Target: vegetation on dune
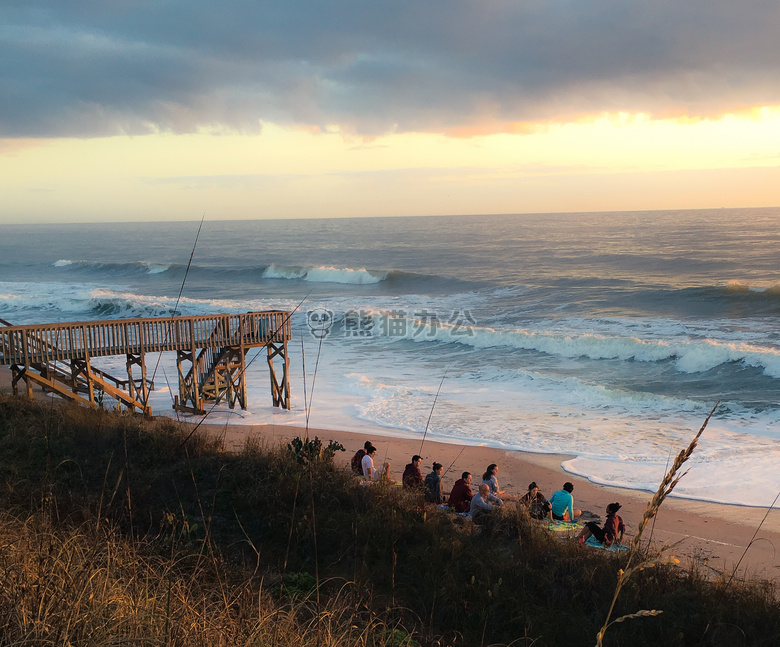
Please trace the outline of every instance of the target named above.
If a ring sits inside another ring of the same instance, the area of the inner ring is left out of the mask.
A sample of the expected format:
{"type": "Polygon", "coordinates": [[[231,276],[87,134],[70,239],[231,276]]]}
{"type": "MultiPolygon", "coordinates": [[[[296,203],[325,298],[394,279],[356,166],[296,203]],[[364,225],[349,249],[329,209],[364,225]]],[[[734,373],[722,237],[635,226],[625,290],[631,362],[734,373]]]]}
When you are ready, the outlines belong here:
{"type": "Polygon", "coordinates": [[[551,537],[520,510],[506,505],[485,527],[423,505],[422,496],[381,484],[365,486],[333,463],[334,445],[301,442],[290,446],[268,447],[251,440],[240,453],[224,453],[220,441],[166,419],[149,420],[106,412],[39,404],[0,395],[0,644],[103,645],[125,643],[164,645],[337,645],[341,646],[518,645],[594,645],[615,597],[614,619],[657,608],[663,614],[613,624],[603,636],[604,645],[773,645],[780,630],[780,606],[770,583],[712,580],[695,567],[653,562],[621,581],[620,596],[614,596],[620,570],[626,568],[627,555],[591,551],[551,537]]]}

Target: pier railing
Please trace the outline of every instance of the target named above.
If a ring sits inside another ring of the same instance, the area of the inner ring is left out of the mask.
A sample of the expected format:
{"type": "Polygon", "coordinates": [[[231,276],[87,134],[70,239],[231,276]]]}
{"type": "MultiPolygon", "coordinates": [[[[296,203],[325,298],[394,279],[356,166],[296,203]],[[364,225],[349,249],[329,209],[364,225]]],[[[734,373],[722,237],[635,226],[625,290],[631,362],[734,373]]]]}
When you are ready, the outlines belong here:
{"type": "Polygon", "coordinates": [[[21,379],[26,383],[28,395],[32,398],[34,385],[95,408],[101,401],[95,393],[108,394],[129,408],[152,414],[148,403],[149,391],[155,387],[147,377],[145,356],[149,353],[176,352],[179,392],[173,407],[183,411],[204,414],[204,400],[226,400],[231,408],[237,403],[246,409],[246,353],[249,348],[266,347],[273,405],[290,409],[289,366],[287,343],[291,336],[290,311],[266,311],[241,314],[223,314],[182,317],[163,317],[39,324],[16,326],[0,319],[0,365],[11,365],[13,392],[21,379]],[[92,366],[91,361],[95,358],[126,355],[127,380],[120,380],[92,366]],[[274,366],[275,357],[282,361],[281,376],[277,375],[274,366]],[[140,377],[133,375],[140,368],[140,377]]]}
{"type": "Polygon", "coordinates": [[[228,314],[163,318],[143,318],[0,327],[0,365],[25,364],[154,352],[179,351],[230,346],[247,348],[263,346],[270,342],[282,343],[290,338],[290,313],[283,311],[268,311],[234,315],[228,314]]]}

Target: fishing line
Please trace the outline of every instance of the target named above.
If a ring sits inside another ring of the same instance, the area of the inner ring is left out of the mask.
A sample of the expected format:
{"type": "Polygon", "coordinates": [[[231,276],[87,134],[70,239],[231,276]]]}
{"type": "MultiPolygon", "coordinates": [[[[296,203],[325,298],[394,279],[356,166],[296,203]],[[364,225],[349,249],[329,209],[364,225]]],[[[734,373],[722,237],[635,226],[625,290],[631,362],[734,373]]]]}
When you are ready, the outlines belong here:
{"type": "Polygon", "coordinates": [[[463,445],[460,451],[444,473],[443,473],[441,478],[443,479],[452,467],[457,460],[458,460],[463,452],[466,448],[468,446],[464,445],[463,445]]]}
{"type": "Polygon", "coordinates": [[[750,548],[756,540],[757,535],[764,523],[780,497],[780,491],[778,493],[770,506],[767,510],[763,518],[756,529],[751,540],[747,545],[743,553],[737,563],[726,586],[728,587],[735,576],[742,561],[750,548]]]}
{"type": "Polygon", "coordinates": [[[426,425],[419,452],[421,456],[423,447],[431,419],[442,385],[449,369],[453,361],[450,361],[445,370],[436,393],[426,425]]]}

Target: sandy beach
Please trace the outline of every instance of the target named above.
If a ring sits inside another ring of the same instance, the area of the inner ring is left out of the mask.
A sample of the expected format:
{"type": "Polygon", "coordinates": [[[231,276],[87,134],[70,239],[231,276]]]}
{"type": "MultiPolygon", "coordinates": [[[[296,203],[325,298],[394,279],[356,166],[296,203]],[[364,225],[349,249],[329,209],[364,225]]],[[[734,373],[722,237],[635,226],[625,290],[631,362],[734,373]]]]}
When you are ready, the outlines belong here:
{"type": "MultiPolygon", "coordinates": [[[[369,439],[377,448],[378,462],[390,461],[392,478],[398,479],[413,454],[423,455],[422,474],[428,472],[434,460],[445,465],[444,486],[447,491],[464,470],[471,472],[477,483],[488,464],[495,463],[499,466],[498,479],[501,488],[512,494],[523,494],[531,481],[536,481],[543,493],[548,496],[566,481],[574,483],[575,506],[604,517],[604,507],[615,500],[623,504],[620,513],[626,524],[628,539],[633,536],[652,493],[601,486],[567,473],[560,466],[567,456],[512,451],[485,446],[468,446],[439,442],[429,436],[421,446],[420,440],[378,434],[375,426],[367,434],[327,429],[309,429],[309,435],[340,442],[347,450],[335,456],[337,464],[347,466],[352,455],[369,439]]],[[[726,505],[669,497],[646,534],[658,547],[680,542],[667,553],[676,556],[684,563],[694,560],[717,573],[731,574],[735,569],[737,578],[760,578],[776,581],[780,576],[780,511],[773,509],[767,514],[767,508],[726,505]]],[[[283,425],[207,425],[208,432],[224,436],[226,450],[240,449],[248,438],[253,437],[271,445],[285,443],[295,436],[304,436],[304,429],[283,425]]],[[[0,391],[10,391],[10,372],[3,366],[0,370],[0,391]]]]}

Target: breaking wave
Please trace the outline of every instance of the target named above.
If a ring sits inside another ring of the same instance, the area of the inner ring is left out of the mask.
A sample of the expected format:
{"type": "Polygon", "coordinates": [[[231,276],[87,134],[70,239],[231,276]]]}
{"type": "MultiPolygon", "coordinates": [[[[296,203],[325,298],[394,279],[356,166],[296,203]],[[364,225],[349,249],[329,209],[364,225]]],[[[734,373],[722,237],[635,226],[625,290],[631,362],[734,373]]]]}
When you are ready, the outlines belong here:
{"type": "Polygon", "coordinates": [[[330,283],[363,285],[379,283],[387,278],[390,272],[386,271],[368,270],[364,268],[355,269],[351,268],[340,268],[332,266],[306,267],[298,267],[280,266],[272,264],[263,271],[262,278],[267,279],[302,279],[309,282],[320,283],[330,283]]]}
{"type": "Polygon", "coordinates": [[[58,268],[66,268],[71,271],[94,272],[105,274],[112,274],[116,275],[127,274],[131,275],[144,274],[160,274],[168,271],[174,268],[179,268],[184,266],[172,263],[168,263],[147,261],[140,261],[129,263],[113,263],[81,260],[75,261],[67,259],[61,259],[52,264],[58,268]]]}
{"type": "Polygon", "coordinates": [[[395,338],[423,342],[431,341],[463,344],[477,348],[492,348],[503,347],[533,351],[571,359],[583,357],[594,360],[612,360],[648,362],[672,361],[680,373],[706,372],[723,364],[740,363],[744,366],[760,368],[767,377],[780,378],[780,348],[770,345],[715,341],[710,339],[648,340],[635,337],[611,336],[582,332],[556,332],[525,329],[500,329],[474,326],[467,320],[452,323],[424,321],[409,318],[405,327],[396,326],[395,331],[404,330],[395,338]]]}

